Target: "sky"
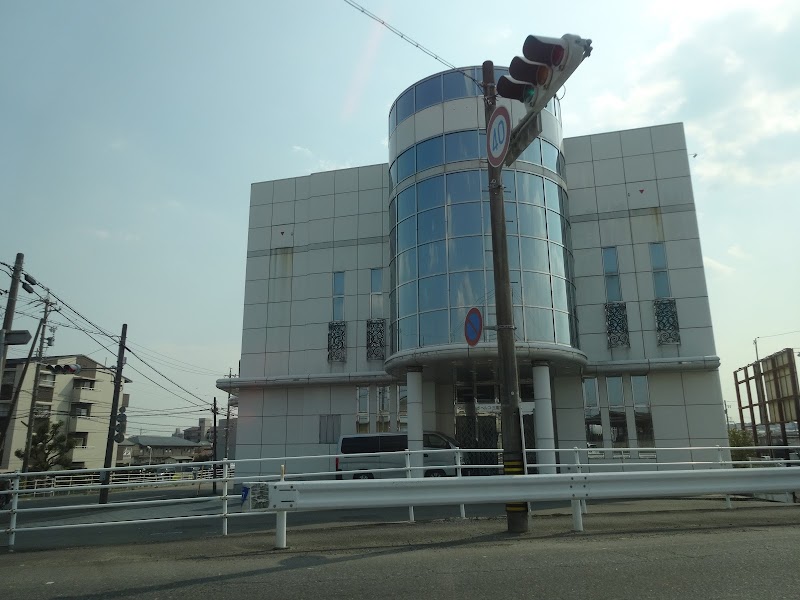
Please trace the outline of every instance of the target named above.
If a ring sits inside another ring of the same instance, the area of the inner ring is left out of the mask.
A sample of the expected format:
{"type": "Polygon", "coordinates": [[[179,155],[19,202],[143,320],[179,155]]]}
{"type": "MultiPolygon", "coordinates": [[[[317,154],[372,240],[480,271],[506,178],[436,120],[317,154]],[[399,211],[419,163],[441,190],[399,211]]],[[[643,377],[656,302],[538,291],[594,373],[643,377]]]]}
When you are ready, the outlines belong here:
{"type": "MultiPolygon", "coordinates": [[[[0,0],[0,261],[11,264],[19,251],[25,254],[25,270],[93,324],[89,326],[65,306],[50,320],[57,325],[50,355],[82,353],[111,366],[116,344],[96,328],[117,336],[126,322],[131,350],[124,373],[132,379],[128,433],[166,434],[198,423],[215,396],[224,408],[227,397],[213,382],[239,367],[250,183],[388,161],[387,122],[390,104],[411,84],[446,67],[341,0],[112,2],[98,0],[42,1],[0,0]]],[[[800,348],[799,198],[800,180],[800,71],[794,50],[800,31],[800,4],[791,0],[731,1],[510,1],[487,4],[468,0],[362,0],[359,4],[455,66],[509,63],[530,33],[552,36],[574,33],[593,40],[594,51],[567,84],[562,102],[565,137],[674,122],[685,124],[724,398],[735,408],[732,370],[755,360],[755,337],[761,357],[786,347],[800,348]]],[[[41,304],[21,290],[13,328],[35,330],[41,304]]],[[[8,290],[9,278],[0,267],[0,290],[8,290]]],[[[28,348],[16,346],[8,356],[21,357],[28,348]]]]}

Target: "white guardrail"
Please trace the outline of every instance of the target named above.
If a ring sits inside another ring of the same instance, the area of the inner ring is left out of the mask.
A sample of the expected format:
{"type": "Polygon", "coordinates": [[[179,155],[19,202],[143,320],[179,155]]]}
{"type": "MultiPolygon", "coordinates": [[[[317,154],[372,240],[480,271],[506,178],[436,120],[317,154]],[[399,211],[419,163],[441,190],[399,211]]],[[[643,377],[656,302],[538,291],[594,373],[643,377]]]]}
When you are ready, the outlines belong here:
{"type": "MultiPolygon", "coordinates": [[[[222,519],[222,535],[227,535],[229,518],[276,513],[276,548],[286,548],[287,512],[408,506],[410,522],[414,520],[414,506],[460,505],[461,516],[465,518],[465,504],[516,502],[571,501],[574,531],[582,531],[587,500],[671,497],[716,494],[788,493],[800,490],[800,468],[734,468],[730,467],[799,467],[798,447],[746,447],[742,448],[708,447],[665,448],[640,450],[638,460],[617,449],[557,449],[561,463],[552,465],[530,463],[528,467],[561,471],[555,474],[467,477],[462,471],[475,473],[487,468],[491,474],[503,468],[501,464],[472,464],[471,456],[501,456],[502,449],[423,450],[430,458],[439,454],[451,471],[454,452],[456,477],[421,477],[423,471],[436,465],[412,466],[413,451],[404,452],[404,467],[371,470],[374,475],[390,477],[385,479],[346,479],[361,472],[291,468],[309,462],[313,465],[333,463],[337,455],[210,461],[190,465],[217,477],[184,479],[185,474],[164,474],[165,465],[110,468],[111,484],[103,484],[105,470],[72,470],[68,476],[77,484],[66,486],[55,480],[68,474],[61,472],[0,474],[0,508],[0,518],[10,515],[5,531],[10,552],[14,550],[16,534],[24,532],[188,520],[222,519]],[[92,494],[104,488],[117,492],[155,488],[177,490],[197,485],[197,497],[114,501],[109,504],[52,505],[52,497],[44,507],[31,500],[39,495],[92,494]],[[92,520],[93,509],[170,507],[212,501],[219,500],[222,508],[200,515],[197,508],[181,514],[147,518],[92,520]],[[67,523],[49,520],[20,527],[20,517],[55,511],[80,514],[67,523]],[[222,483],[222,496],[200,497],[200,486],[222,483]],[[229,502],[240,497],[231,493],[234,484],[243,484],[242,504],[232,511],[229,502]],[[747,452],[748,460],[730,461],[730,451],[747,452]],[[776,455],[791,456],[793,460],[769,458],[776,455]],[[669,454],[682,460],[664,460],[669,454]],[[234,463],[243,474],[234,474],[234,463]],[[707,460],[691,460],[695,455],[707,460]],[[334,475],[345,477],[334,481],[334,475]]],[[[373,455],[397,457],[397,452],[373,455]]],[[[527,449],[530,456],[540,451],[527,449]]]]}

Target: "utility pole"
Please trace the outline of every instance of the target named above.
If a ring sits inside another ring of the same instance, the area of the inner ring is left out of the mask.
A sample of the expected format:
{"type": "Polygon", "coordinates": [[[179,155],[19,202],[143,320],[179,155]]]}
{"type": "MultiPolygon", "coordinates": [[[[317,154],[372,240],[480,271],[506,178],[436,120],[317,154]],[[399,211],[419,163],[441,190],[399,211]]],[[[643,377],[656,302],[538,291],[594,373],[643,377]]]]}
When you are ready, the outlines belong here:
{"type": "MultiPolygon", "coordinates": [[[[41,328],[39,346],[35,367],[33,385],[30,402],[25,447],[22,468],[22,472],[28,472],[29,468],[32,440],[32,436],[34,428],[35,410],[38,393],[39,383],[39,379],[41,371],[41,362],[43,359],[43,353],[46,330],[46,325],[52,303],[49,301],[49,294],[45,302],[44,315],[41,321],[42,325],[41,328]]],[[[19,383],[21,388],[22,382],[19,383]]]]}
{"type": "Polygon", "coordinates": [[[14,390],[8,411],[8,415],[0,421],[0,463],[4,454],[6,441],[10,438],[15,416],[16,407],[18,403],[19,397],[36,344],[36,340],[39,338],[40,332],[44,332],[45,320],[43,317],[39,322],[36,332],[32,339],[28,355],[24,364],[18,383],[14,386],[14,390]]]}
{"type": "MultiPolygon", "coordinates": [[[[213,427],[212,450],[212,461],[217,461],[217,413],[218,415],[217,400],[215,396],[213,399],[213,406],[212,410],[213,416],[213,427]]],[[[217,493],[217,484],[216,480],[217,476],[217,466],[214,462],[213,467],[213,473],[212,492],[215,496],[217,493]]]]}
{"type": "MultiPolygon", "coordinates": [[[[502,164],[496,167],[489,164],[488,170],[492,243],[496,309],[499,379],[504,473],[508,475],[524,475],[519,395],[519,378],[516,358],[513,314],[502,181],[502,164]]],[[[523,533],[528,531],[528,502],[506,502],[507,526],[509,533],[523,533]]],[[[484,96],[486,123],[488,124],[496,106],[495,80],[493,62],[487,60],[483,65],[484,96]]]]}
{"type": "MultiPolygon", "coordinates": [[[[111,409],[104,462],[104,469],[110,469],[112,466],[112,461],[114,446],[114,438],[116,430],[116,426],[120,395],[123,380],[122,371],[125,360],[124,353],[126,346],[127,324],[123,324],[121,334],[118,350],[111,409]]],[[[100,489],[99,504],[104,504],[108,503],[109,489],[108,487],[100,489]]],[[[109,485],[111,480],[110,474],[109,470],[104,470],[101,479],[102,485],[109,485]]]]}
{"type": "MultiPolygon", "coordinates": [[[[19,285],[23,266],[24,254],[18,252],[12,272],[11,284],[9,290],[5,313],[2,326],[2,330],[6,333],[11,331],[15,311],[19,285]]],[[[0,378],[5,371],[5,366],[7,355],[7,346],[3,335],[3,342],[0,346],[0,378]]]]}
{"type": "Polygon", "coordinates": [[[225,427],[225,440],[224,457],[225,459],[229,458],[229,452],[230,446],[229,442],[230,428],[231,408],[230,404],[231,398],[230,387],[230,383],[232,379],[232,368],[229,368],[229,384],[227,392],[226,426],[225,427]]]}

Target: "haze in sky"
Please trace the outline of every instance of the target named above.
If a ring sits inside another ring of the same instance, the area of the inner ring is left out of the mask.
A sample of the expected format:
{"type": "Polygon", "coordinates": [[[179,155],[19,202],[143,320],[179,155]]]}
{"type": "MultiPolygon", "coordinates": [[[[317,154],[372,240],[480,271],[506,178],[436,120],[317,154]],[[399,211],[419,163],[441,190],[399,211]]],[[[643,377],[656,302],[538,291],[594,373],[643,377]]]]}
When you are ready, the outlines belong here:
{"type": "MultiPolygon", "coordinates": [[[[0,203],[0,261],[11,264],[17,252],[25,253],[25,270],[92,322],[115,336],[127,322],[129,344],[147,364],[131,354],[124,372],[132,379],[129,433],[165,434],[195,424],[214,396],[226,403],[213,381],[238,369],[240,347],[250,183],[388,161],[387,121],[390,104],[411,84],[446,67],[341,0],[115,2],[93,0],[36,3],[6,0],[0,4],[0,203]],[[186,390],[162,378],[153,366],[186,390]]],[[[594,51],[568,83],[562,103],[565,137],[679,121],[685,124],[724,393],[729,406],[736,406],[731,371],[755,359],[753,340],[760,335],[760,356],[800,344],[799,190],[800,186],[800,72],[794,50],[800,33],[800,3],[787,1],[511,1],[488,4],[469,0],[361,0],[364,7],[454,65],[508,64],[529,33],[556,36],[569,32],[593,39],[594,51]]],[[[116,343],[65,308],[51,320],[57,327],[49,354],[83,353],[113,365],[116,343]]],[[[14,328],[34,330],[42,306],[22,291],[14,328]]],[[[13,347],[10,357],[22,356],[28,348],[13,347]]],[[[0,274],[0,289],[8,289],[8,276],[0,274]]]]}

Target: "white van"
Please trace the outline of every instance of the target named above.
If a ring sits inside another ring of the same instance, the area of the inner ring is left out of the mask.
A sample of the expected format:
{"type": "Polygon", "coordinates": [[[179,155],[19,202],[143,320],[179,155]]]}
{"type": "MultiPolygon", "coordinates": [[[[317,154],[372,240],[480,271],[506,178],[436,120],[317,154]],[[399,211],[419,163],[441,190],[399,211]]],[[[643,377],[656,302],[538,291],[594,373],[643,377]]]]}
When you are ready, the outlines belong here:
{"type": "MultiPolygon", "coordinates": [[[[342,435],[339,441],[336,462],[337,479],[402,478],[406,476],[404,470],[390,471],[377,471],[381,469],[405,469],[405,458],[404,454],[376,456],[365,456],[373,453],[394,452],[401,453],[408,449],[408,442],[406,433],[375,433],[373,434],[354,434],[342,435]],[[355,471],[343,475],[340,471],[355,471]]],[[[458,445],[453,439],[439,432],[423,432],[423,449],[428,450],[437,450],[438,452],[425,453],[423,460],[425,477],[456,476],[456,453],[443,451],[457,449],[458,445]]]]}

